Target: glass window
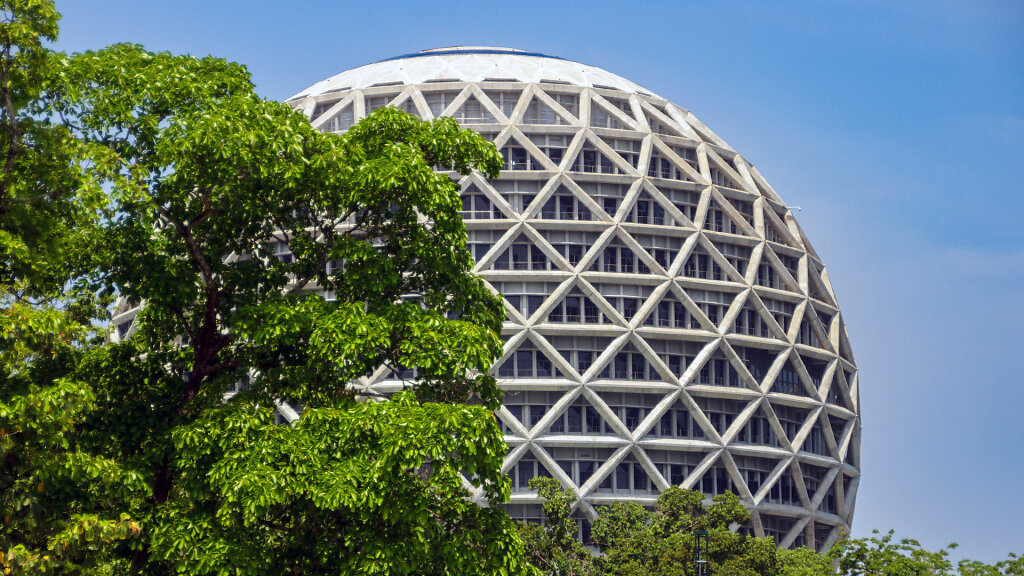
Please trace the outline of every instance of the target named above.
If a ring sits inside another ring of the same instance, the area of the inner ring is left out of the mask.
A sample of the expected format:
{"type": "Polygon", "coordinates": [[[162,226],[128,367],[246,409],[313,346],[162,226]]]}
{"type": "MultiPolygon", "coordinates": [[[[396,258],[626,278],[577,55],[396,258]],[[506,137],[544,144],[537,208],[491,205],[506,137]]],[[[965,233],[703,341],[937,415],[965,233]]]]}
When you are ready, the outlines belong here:
{"type": "Polygon", "coordinates": [[[577,433],[582,432],[582,407],[578,406],[570,406],[567,411],[568,429],[568,433],[577,433]]]}

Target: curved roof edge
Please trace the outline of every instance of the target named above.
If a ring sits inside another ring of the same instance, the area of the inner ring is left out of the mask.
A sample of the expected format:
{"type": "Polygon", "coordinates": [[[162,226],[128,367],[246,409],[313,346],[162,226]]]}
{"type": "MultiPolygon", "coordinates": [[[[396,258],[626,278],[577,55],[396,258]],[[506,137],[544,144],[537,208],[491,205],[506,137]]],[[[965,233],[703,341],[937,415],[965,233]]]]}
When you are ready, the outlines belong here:
{"type": "Polygon", "coordinates": [[[348,70],[319,82],[292,96],[288,101],[352,89],[365,89],[379,86],[421,84],[431,82],[479,82],[496,81],[532,83],[551,83],[610,89],[656,97],[657,95],[626,79],[602,69],[555,56],[504,47],[474,46],[450,46],[397,56],[348,70]]]}
{"type": "Polygon", "coordinates": [[[498,47],[470,46],[453,46],[449,47],[423,50],[418,52],[396,56],[377,61],[375,64],[389,61],[433,56],[467,54],[483,54],[527,56],[560,60],[567,60],[563,58],[537,52],[530,52],[517,49],[498,47]]]}

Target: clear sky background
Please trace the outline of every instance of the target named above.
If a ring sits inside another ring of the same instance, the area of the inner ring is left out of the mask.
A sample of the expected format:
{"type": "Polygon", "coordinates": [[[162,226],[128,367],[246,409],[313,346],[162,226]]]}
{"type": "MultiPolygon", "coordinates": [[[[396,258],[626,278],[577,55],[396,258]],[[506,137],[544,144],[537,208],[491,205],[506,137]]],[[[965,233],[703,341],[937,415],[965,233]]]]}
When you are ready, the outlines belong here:
{"type": "Polygon", "coordinates": [[[79,52],[117,42],[138,42],[153,50],[219,56],[247,64],[262,96],[281,100],[330,75],[392,56],[450,44],[508,46],[560,56],[610,70],[688,109],[755,165],[791,207],[825,262],[843,310],[861,374],[863,480],[858,495],[854,536],[891,528],[934,549],[957,540],[961,556],[993,561],[1024,551],[1024,113],[1024,3],[971,0],[751,2],[616,1],[396,2],[389,1],[57,0],[64,17],[57,49],[79,52]]]}

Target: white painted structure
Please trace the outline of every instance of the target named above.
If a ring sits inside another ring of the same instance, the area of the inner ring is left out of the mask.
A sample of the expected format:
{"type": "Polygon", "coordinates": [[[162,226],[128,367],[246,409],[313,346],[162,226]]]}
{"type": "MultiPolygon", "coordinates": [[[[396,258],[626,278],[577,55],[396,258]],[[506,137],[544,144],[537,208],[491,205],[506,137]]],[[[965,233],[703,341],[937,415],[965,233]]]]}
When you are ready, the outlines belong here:
{"type": "MultiPolygon", "coordinates": [[[[858,372],[826,270],[789,209],[756,169],[686,110],[621,77],[593,67],[553,57],[504,48],[456,47],[423,51],[350,70],[316,84],[288,100],[322,130],[341,132],[376,108],[391,104],[425,119],[448,115],[493,140],[506,157],[502,176],[492,182],[476,174],[462,178],[464,215],[477,270],[506,301],[505,352],[493,369],[507,395],[498,415],[511,448],[504,465],[516,488],[508,510],[518,518],[537,518],[541,514],[536,495],[525,488],[529,478],[541,474],[555,477],[578,494],[577,513],[586,534],[600,504],[629,499],[649,506],[671,483],[713,494],[733,490],[752,510],[751,532],[775,537],[782,546],[808,545],[824,550],[851,524],[860,474],[858,372]]],[[[401,376],[382,369],[355,386],[386,394],[402,386],[401,376]]]]}

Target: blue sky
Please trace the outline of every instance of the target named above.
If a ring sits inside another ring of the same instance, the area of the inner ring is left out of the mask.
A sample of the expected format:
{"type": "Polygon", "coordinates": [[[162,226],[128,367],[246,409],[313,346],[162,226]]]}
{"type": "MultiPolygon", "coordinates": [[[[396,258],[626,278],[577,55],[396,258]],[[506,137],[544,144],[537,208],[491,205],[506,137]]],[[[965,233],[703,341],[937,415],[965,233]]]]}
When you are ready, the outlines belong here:
{"type": "Polygon", "coordinates": [[[225,57],[248,65],[261,95],[282,100],[315,82],[349,68],[425,48],[454,45],[509,46],[556,55],[604,68],[634,81],[688,109],[754,164],[791,206],[827,266],[846,318],[860,369],[864,427],[862,480],[854,526],[855,536],[892,528],[933,548],[955,541],[962,545],[957,555],[992,561],[1024,551],[1024,376],[1018,363],[1024,356],[1024,61],[1024,3],[988,1],[954,1],[660,2],[445,2],[216,1],[57,0],[64,17],[58,49],[80,51],[127,40],[157,50],[225,57]]]}

